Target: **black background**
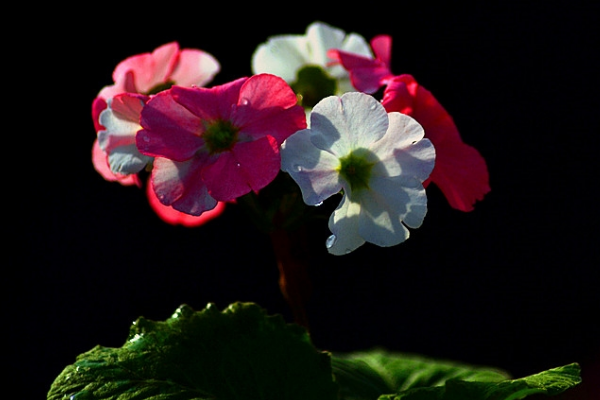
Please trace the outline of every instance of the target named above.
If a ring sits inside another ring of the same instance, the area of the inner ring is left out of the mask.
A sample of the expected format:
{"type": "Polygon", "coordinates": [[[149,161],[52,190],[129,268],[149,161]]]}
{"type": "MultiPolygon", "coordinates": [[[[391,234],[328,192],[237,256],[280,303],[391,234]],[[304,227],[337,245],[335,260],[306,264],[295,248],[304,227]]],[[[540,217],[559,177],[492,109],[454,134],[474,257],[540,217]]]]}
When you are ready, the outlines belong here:
{"type": "Polygon", "coordinates": [[[43,398],[55,377],[80,354],[98,344],[118,348],[124,343],[131,323],[140,316],[163,321],[183,302],[199,310],[211,302],[222,308],[235,301],[252,301],[292,322],[291,314],[277,287],[278,275],[269,239],[256,230],[237,207],[230,205],[223,216],[203,227],[193,229],[167,225],[155,216],[141,190],[105,181],[92,167],[90,152],[95,135],[90,112],[92,100],[103,86],[111,83],[112,70],[122,60],[176,39],[182,48],[200,48],[213,54],[223,66],[213,85],[250,74],[250,56],[258,44],[275,34],[301,33],[316,19],[369,39],[383,32],[393,36],[393,73],[410,73],[450,111],[465,142],[479,149],[489,165],[491,192],[469,214],[451,209],[435,186],[429,189],[429,211],[423,225],[402,245],[384,249],[367,244],[346,257],[328,256],[323,245],[328,229],[316,229],[310,238],[315,261],[309,271],[314,289],[308,308],[313,343],[322,350],[350,351],[382,346],[389,349],[503,368],[518,377],[574,362],[582,363],[584,383],[569,399],[598,393],[600,351],[597,163],[599,124],[598,97],[598,6],[527,6],[508,3],[464,7],[396,3],[391,7],[368,11],[341,8],[324,14],[309,3],[279,10],[209,6],[158,10],[145,14],[108,5],[52,20],[37,31],[39,40],[21,43],[24,53],[9,80],[27,73],[16,92],[25,97],[15,107],[25,114],[8,136],[24,140],[18,147],[8,146],[5,188],[11,207],[5,208],[8,221],[17,221],[5,240],[9,255],[5,329],[9,334],[8,349],[14,351],[21,398],[43,398]]]}

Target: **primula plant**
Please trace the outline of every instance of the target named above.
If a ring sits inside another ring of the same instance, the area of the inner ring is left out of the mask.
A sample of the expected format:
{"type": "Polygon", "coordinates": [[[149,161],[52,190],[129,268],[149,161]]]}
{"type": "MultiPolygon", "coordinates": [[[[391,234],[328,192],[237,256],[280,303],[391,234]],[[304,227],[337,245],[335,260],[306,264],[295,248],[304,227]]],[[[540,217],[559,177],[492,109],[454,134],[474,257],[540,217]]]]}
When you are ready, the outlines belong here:
{"type": "Polygon", "coordinates": [[[280,275],[280,290],[291,308],[294,320],[289,323],[252,303],[235,303],[220,311],[212,304],[197,312],[184,304],[166,321],[151,321],[141,317],[135,321],[121,349],[98,346],[82,354],[57,377],[48,392],[48,400],[104,400],[281,399],[380,400],[521,399],[534,394],[557,395],[581,382],[578,364],[564,365],[526,377],[513,377],[505,370],[376,349],[349,353],[332,353],[313,346],[305,306],[309,283],[306,261],[294,249],[303,248],[309,220],[325,224],[331,233],[321,241],[330,255],[349,258],[359,246],[398,246],[427,221],[427,187],[436,184],[447,200],[447,206],[468,213],[490,191],[487,164],[478,150],[464,142],[451,116],[429,91],[408,74],[395,74],[391,68],[392,38],[382,34],[368,41],[359,36],[317,21],[302,34],[279,34],[258,45],[249,63],[251,73],[227,83],[210,86],[221,66],[215,57],[199,49],[182,49],[173,41],[144,54],[130,56],[115,67],[112,84],[101,89],[91,105],[96,138],[92,146],[92,163],[105,180],[143,189],[154,212],[166,223],[198,228],[235,206],[248,212],[248,219],[271,240],[280,275]]]}

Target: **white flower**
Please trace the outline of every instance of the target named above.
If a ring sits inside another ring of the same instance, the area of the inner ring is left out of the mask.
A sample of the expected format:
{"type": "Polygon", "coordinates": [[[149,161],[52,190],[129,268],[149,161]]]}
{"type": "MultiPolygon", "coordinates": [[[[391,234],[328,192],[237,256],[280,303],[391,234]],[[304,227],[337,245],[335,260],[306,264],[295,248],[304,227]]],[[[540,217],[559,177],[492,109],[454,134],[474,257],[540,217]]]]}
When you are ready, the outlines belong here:
{"type": "Polygon", "coordinates": [[[347,34],[342,30],[321,22],[315,22],[308,26],[305,35],[294,34],[271,36],[267,42],[260,44],[252,55],[251,66],[254,74],[265,73],[270,73],[281,77],[290,85],[298,80],[298,74],[303,67],[310,66],[321,67],[328,76],[336,81],[337,87],[334,94],[340,94],[355,90],[350,83],[348,72],[340,65],[329,65],[332,59],[327,56],[327,51],[331,49],[339,49],[373,58],[370,46],[363,37],[355,33],[347,34]]]}
{"type": "Polygon", "coordinates": [[[310,128],[298,131],[285,141],[282,148],[282,170],[290,174],[300,187],[304,201],[309,205],[317,205],[333,195],[341,192],[343,196],[339,205],[329,219],[329,228],[332,233],[326,244],[330,253],[337,255],[347,254],[367,242],[382,246],[393,246],[406,240],[410,236],[407,227],[416,228],[422,224],[427,210],[427,198],[422,182],[427,179],[433,168],[435,159],[435,151],[431,142],[423,137],[424,132],[420,124],[407,115],[396,112],[387,113],[382,105],[372,96],[357,91],[338,96],[330,96],[320,101],[312,110],[310,128]]]}

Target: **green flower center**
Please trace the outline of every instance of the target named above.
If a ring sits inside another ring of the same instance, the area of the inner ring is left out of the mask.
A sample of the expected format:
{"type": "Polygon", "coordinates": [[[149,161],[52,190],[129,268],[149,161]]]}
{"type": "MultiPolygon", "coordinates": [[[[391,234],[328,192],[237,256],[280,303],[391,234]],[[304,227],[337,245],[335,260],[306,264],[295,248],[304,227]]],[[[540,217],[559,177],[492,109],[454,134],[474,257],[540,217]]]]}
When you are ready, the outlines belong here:
{"type": "Polygon", "coordinates": [[[216,120],[208,125],[205,131],[202,135],[203,138],[210,154],[220,153],[232,149],[236,142],[237,142],[239,129],[233,125],[230,121],[222,120],[216,120]]]}
{"type": "Polygon", "coordinates": [[[165,90],[169,89],[171,86],[175,84],[175,82],[171,81],[166,81],[168,82],[158,84],[153,87],[147,91],[146,95],[153,95],[165,90]]]}
{"type": "Polygon", "coordinates": [[[297,81],[291,84],[291,87],[297,95],[299,100],[299,104],[306,108],[312,108],[322,99],[331,95],[335,94],[337,87],[336,81],[327,74],[324,69],[318,66],[306,66],[298,71],[297,77],[297,81]]]}
{"type": "Polygon", "coordinates": [[[372,154],[369,150],[362,148],[351,151],[347,156],[346,156],[339,159],[340,163],[338,170],[340,174],[345,180],[349,182],[352,191],[355,192],[365,189],[369,189],[369,183],[371,176],[371,170],[376,163],[368,160],[373,158],[368,156],[372,154]]]}

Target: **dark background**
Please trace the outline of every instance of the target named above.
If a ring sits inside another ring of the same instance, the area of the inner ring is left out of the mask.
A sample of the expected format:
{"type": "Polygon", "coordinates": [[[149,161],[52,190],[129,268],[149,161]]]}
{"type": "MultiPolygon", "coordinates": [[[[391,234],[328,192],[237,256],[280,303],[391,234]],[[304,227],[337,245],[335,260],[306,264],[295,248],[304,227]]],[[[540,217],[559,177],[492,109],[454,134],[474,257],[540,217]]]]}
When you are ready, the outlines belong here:
{"type": "Polygon", "coordinates": [[[598,103],[598,6],[527,6],[511,4],[460,7],[395,3],[394,7],[369,11],[358,9],[325,13],[304,6],[275,12],[192,7],[145,15],[109,7],[52,20],[39,31],[39,41],[22,43],[28,58],[20,59],[29,81],[18,90],[25,98],[17,107],[26,114],[17,122],[23,131],[7,135],[25,139],[12,153],[4,174],[15,179],[16,197],[9,201],[18,208],[6,208],[7,220],[18,222],[7,240],[9,254],[5,328],[9,334],[8,350],[14,351],[21,398],[43,398],[55,377],[80,354],[98,344],[118,348],[125,342],[130,324],[139,316],[163,321],[183,302],[199,310],[211,302],[222,308],[235,301],[252,301],[292,322],[291,314],[277,287],[278,274],[269,239],[256,230],[237,207],[230,205],[223,216],[200,228],[191,229],[164,224],[149,207],[142,190],[105,181],[93,169],[90,154],[95,135],[90,114],[91,101],[103,86],[111,83],[112,70],[122,60],[176,39],[182,47],[200,48],[213,54],[223,66],[213,85],[250,74],[250,56],[258,44],[275,34],[301,33],[316,19],[370,39],[381,32],[393,35],[393,73],[410,73],[451,112],[465,142],[477,148],[489,163],[491,191],[472,213],[452,210],[435,186],[429,189],[429,211],[423,225],[402,245],[384,249],[367,244],[347,257],[328,256],[323,246],[328,229],[316,229],[310,239],[315,260],[309,271],[314,290],[308,308],[313,343],[322,350],[350,351],[382,346],[388,349],[503,368],[518,377],[574,362],[582,364],[584,383],[568,398],[587,398],[599,393],[600,319],[597,192],[599,115],[598,103]]]}

